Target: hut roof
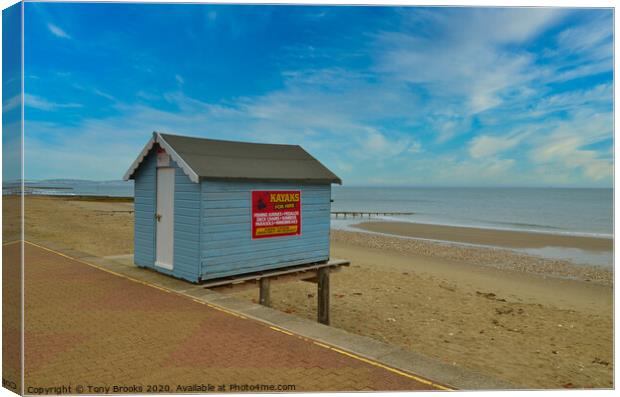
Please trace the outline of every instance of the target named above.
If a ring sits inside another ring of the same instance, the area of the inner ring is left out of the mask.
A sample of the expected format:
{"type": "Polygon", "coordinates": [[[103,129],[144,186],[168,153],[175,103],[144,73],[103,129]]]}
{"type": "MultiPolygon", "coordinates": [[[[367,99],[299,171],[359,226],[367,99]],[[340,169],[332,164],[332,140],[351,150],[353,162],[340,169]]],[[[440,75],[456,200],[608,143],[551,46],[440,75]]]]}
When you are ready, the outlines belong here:
{"type": "Polygon", "coordinates": [[[152,149],[155,143],[159,144],[184,171],[192,181],[197,182],[201,179],[242,180],[287,181],[329,183],[342,183],[341,179],[298,145],[267,144],[218,140],[169,134],[154,132],[152,137],[124,176],[125,180],[132,179],[139,165],[152,149]]]}

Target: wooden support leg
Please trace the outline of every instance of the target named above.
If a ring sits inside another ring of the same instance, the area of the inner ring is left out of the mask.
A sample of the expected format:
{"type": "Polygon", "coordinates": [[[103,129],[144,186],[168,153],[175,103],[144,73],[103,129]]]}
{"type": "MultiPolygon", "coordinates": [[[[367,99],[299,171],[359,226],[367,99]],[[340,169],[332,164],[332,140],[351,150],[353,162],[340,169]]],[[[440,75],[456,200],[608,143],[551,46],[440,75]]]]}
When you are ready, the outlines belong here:
{"type": "Polygon", "coordinates": [[[270,307],[270,282],[269,278],[261,278],[259,281],[259,302],[260,304],[265,306],[270,307]]]}
{"type": "Polygon", "coordinates": [[[318,294],[317,292],[318,300],[318,306],[317,304],[318,312],[318,322],[326,325],[330,324],[329,308],[330,302],[330,289],[329,287],[330,271],[328,267],[323,267],[318,270],[318,294]]]}

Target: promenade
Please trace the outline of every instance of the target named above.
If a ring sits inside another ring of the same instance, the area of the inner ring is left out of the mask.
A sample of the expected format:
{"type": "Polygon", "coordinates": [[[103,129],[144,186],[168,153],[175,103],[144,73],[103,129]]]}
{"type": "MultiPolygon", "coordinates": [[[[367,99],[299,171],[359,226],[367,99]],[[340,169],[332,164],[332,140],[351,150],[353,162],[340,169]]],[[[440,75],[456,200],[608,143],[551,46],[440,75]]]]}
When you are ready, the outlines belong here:
{"type": "MultiPolygon", "coordinates": [[[[119,276],[47,249],[25,243],[25,394],[43,393],[49,387],[66,387],[72,393],[250,391],[298,391],[418,390],[442,388],[434,383],[365,361],[313,340],[299,336],[167,290],[119,276]]],[[[6,256],[18,248],[18,244],[4,246],[6,256]]]]}

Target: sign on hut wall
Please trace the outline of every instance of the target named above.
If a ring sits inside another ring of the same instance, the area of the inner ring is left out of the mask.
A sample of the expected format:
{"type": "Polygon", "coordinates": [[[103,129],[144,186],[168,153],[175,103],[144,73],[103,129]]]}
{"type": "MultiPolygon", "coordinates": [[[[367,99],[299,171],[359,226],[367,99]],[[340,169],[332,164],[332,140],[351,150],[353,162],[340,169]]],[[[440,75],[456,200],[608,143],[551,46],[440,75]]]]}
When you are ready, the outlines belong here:
{"type": "Polygon", "coordinates": [[[252,237],[253,239],[301,235],[301,191],[297,190],[280,190],[276,191],[264,190],[256,190],[252,192],[252,237]]]}

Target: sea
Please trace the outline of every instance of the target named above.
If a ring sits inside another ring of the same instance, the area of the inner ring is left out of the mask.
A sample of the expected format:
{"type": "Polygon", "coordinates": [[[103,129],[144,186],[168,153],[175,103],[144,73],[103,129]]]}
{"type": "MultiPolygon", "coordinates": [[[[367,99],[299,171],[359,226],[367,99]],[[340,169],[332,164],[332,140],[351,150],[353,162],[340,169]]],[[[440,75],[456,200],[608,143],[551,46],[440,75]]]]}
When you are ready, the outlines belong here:
{"type": "Polygon", "coordinates": [[[613,189],[609,188],[496,188],[382,187],[346,187],[334,186],[332,193],[332,211],[362,211],[409,212],[413,215],[403,215],[385,216],[380,218],[388,220],[456,226],[465,226],[500,229],[602,237],[613,237],[613,189]]]}
{"type": "MultiPolygon", "coordinates": [[[[439,225],[458,226],[581,236],[613,238],[613,188],[527,188],[399,187],[344,187],[334,186],[332,196],[332,211],[406,212],[413,214],[372,217],[376,220],[410,222],[439,225]]],[[[594,265],[608,268],[613,266],[613,252],[587,251],[575,248],[544,247],[515,250],[550,259],[567,260],[578,265],[594,265]]],[[[351,227],[361,219],[336,219],[332,218],[331,227],[335,229],[361,231],[351,227]]]]}
{"type": "MultiPolygon", "coordinates": [[[[376,220],[399,221],[443,225],[485,228],[597,237],[613,238],[613,188],[546,188],[434,187],[368,187],[332,186],[332,211],[405,212],[411,215],[395,215],[372,217],[376,220]]],[[[121,181],[94,182],[88,181],[55,180],[34,182],[26,184],[35,190],[34,194],[60,194],[129,197],[133,197],[133,183],[121,181]],[[37,191],[37,186],[46,187],[37,191]]],[[[575,261],[610,266],[613,261],[612,253],[597,255],[562,249],[559,253],[550,249],[531,253],[557,258],[571,259],[575,261]]],[[[331,226],[335,229],[352,230],[351,225],[361,222],[360,218],[336,219],[332,217],[331,226]]]]}

